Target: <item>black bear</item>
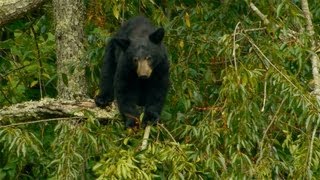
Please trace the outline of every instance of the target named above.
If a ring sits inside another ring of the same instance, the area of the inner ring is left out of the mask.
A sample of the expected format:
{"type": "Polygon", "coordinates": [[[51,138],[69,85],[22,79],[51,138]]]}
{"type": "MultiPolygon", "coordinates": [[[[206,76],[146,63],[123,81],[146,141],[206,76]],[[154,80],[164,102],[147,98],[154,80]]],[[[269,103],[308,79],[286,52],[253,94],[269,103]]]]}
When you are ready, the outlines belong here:
{"type": "Polygon", "coordinates": [[[126,128],[136,127],[138,125],[139,113],[137,106],[144,106],[144,116],[142,121],[143,127],[149,123],[154,124],[158,122],[165,100],[169,85],[169,64],[166,49],[162,42],[164,35],[164,29],[154,27],[146,17],[139,16],[131,19],[125,23],[109,42],[106,48],[103,65],[101,70],[100,87],[100,94],[96,97],[95,102],[98,107],[104,107],[112,102],[115,96],[120,113],[124,120],[126,128]]]}

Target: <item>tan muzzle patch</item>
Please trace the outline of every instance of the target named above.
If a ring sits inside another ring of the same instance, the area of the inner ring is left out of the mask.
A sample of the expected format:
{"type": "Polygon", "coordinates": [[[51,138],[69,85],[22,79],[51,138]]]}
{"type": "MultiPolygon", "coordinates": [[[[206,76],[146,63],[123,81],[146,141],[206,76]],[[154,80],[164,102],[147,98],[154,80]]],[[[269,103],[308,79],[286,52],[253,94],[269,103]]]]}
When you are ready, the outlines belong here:
{"type": "Polygon", "coordinates": [[[138,60],[137,65],[137,73],[138,77],[149,78],[151,76],[152,70],[151,66],[150,65],[150,61],[147,60],[149,59],[141,59],[143,60],[138,60]]]}

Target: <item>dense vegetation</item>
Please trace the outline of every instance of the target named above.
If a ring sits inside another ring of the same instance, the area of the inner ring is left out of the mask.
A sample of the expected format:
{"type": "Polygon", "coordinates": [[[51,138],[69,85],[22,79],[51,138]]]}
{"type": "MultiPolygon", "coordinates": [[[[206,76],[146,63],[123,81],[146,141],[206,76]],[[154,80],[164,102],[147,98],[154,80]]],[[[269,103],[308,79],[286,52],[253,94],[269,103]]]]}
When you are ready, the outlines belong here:
{"type": "MultiPolygon", "coordinates": [[[[299,0],[274,0],[254,2],[261,12],[265,14],[270,22],[266,25],[250,7],[247,1],[232,0],[220,1],[161,1],[144,0],[136,1],[114,0],[86,1],[86,55],[87,63],[86,76],[89,86],[89,96],[94,97],[97,93],[99,73],[105,42],[120,25],[122,20],[140,14],[144,14],[166,30],[165,43],[170,54],[171,70],[171,87],[161,119],[162,124],[152,129],[148,148],[142,152],[137,149],[142,140],[142,130],[134,133],[124,130],[120,118],[103,123],[88,113],[87,120],[54,121],[0,128],[0,179],[59,179],[63,178],[140,179],[222,179],[230,178],[241,179],[277,179],[320,179],[320,158],[319,103],[311,92],[314,85],[310,60],[311,50],[310,36],[305,29],[306,24],[299,0]]],[[[1,29],[0,56],[0,107],[24,101],[56,96],[56,74],[52,9],[49,3],[22,19],[12,22],[1,29]]],[[[315,39],[319,41],[320,25],[320,1],[310,0],[309,4],[316,32],[315,39]]]]}

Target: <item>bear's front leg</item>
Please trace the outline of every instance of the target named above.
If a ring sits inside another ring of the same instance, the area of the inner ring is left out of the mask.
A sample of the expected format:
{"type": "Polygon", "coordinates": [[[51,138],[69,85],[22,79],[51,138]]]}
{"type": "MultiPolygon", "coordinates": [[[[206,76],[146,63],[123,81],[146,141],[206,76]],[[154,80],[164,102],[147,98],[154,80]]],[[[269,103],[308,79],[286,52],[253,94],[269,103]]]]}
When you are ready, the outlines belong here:
{"type": "Polygon", "coordinates": [[[155,125],[160,119],[161,112],[163,107],[168,89],[169,83],[167,74],[163,74],[163,75],[159,77],[162,77],[155,80],[151,80],[149,84],[148,83],[148,88],[146,92],[146,100],[144,114],[144,115],[142,124],[144,128],[147,124],[150,124],[155,125]]]}
{"type": "Polygon", "coordinates": [[[158,121],[159,123],[161,110],[160,105],[149,105],[151,106],[146,106],[145,108],[144,115],[142,123],[142,127],[147,127],[145,126],[149,124],[153,125],[156,125],[158,121]]]}
{"type": "Polygon", "coordinates": [[[127,79],[127,77],[126,76],[122,77],[119,73],[116,77],[115,91],[116,101],[117,99],[118,108],[123,119],[125,124],[125,128],[131,128],[139,126],[139,112],[137,108],[137,98],[138,100],[137,92],[137,88],[136,84],[133,79],[127,79]]]}
{"type": "Polygon", "coordinates": [[[116,94],[116,95],[118,106],[120,113],[121,114],[124,121],[125,128],[133,128],[139,126],[139,113],[136,106],[136,100],[135,96],[131,93],[127,93],[129,92],[125,93],[120,93],[116,94]]]}
{"type": "Polygon", "coordinates": [[[101,70],[100,85],[100,91],[99,95],[95,98],[95,103],[98,107],[102,107],[103,108],[106,106],[110,105],[111,103],[114,99],[114,77],[116,69],[115,54],[115,49],[114,44],[111,40],[106,48],[103,63],[101,70]]]}

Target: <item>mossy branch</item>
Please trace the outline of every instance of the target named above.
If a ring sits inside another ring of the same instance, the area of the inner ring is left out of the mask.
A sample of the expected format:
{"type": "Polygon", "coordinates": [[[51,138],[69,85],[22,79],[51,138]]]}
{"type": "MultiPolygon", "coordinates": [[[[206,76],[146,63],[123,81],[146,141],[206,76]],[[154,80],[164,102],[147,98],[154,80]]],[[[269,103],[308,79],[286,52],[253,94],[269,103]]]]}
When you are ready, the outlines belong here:
{"type": "Polygon", "coordinates": [[[86,118],[85,112],[89,112],[93,114],[93,116],[99,119],[110,119],[114,118],[117,113],[115,106],[107,107],[107,109],[103,109],[96,107],[94,102],[92,99],[88,99],[80,101],[74,101],[58,99],[45,98],[39,101],[31,101],[25,102],[2,108],[0,111],[0,127],[9,126],[20,125],[55,120],[59,119],[74,118],[86,118]]]}

